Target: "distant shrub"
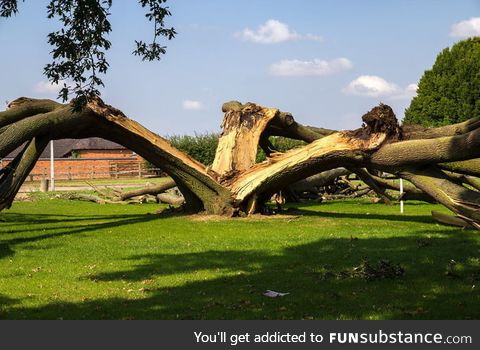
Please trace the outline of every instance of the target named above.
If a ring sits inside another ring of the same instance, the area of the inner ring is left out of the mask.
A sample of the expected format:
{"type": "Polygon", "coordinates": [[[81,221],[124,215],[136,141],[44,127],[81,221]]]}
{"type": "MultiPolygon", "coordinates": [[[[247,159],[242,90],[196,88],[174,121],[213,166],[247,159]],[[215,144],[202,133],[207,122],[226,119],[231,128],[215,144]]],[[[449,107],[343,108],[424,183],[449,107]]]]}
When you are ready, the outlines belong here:
{"type": "MultiPolygon", "coordinates": [[[[169,136],[168,139],[174,147],[184,152],[193,158],[206,165],[211,165],[214,161],[216,149],[218,144],[218,139],[219,135],[215,133],[207,133],[203,134],[195,134],[194,136],[188,135],[177,135],[169,136]]],[[[276,149],[281,152],[284,152],[288,150],[305,144],[305,142],[281,137],[270,137],[270,140],[276,149]]],[[[265,153],[259,148],[257,155],[256,161],[260,162],[266,159],[265,153]]]]}
{"type": "Polygon", "coordinates": [[[175,135],[168,137],[169,140],[173,146],[180,150],[184,152],[193,158],[206,165],[210,165],[213,163],[218,142],[219,135],[215,133],[205,133],[203,134],[195,134],[194,136],[188,135],[175,135]]]}

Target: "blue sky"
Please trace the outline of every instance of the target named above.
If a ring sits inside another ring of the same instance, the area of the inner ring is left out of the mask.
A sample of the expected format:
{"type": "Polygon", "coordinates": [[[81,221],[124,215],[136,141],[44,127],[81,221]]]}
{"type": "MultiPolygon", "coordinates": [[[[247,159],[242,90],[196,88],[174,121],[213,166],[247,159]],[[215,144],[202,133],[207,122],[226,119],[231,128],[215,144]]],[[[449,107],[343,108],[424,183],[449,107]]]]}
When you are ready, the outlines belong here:
{"type": "MultiPolygon", "coordinates": [[[[107,56],[111,66],[104,81],[103,99],[158,133],[165,135],[212,131],[218,131],[222,116],[220,109],[223,102],[230,100],[249,101],[291,112],[300,123],[338,129],[348,129],[360,126],[360,116],[381,101],[391,105],[400,119],[414,92],[415,86],[424,70],[430,68],[440,50],[466,37],[480,34],[480,0],[424,0],[420,1],[406,0],[268,1],[238,0],[172,0],[167,2],[174,16],[167,19],[167,25],[177,28],[178,36],[167,44],[167,53],[160,62],[146,63],[131,55],[135,39],[150,39],[153,28],[143,17],[143,11],[135,0],[115,0],[111,12],[113,31],[110,36],[113,46],[107,56]]],[[[46,19],[46,0],[30,0],[20,4],[20,13],[14,18],[0,20],[1,74],[0,103],[22,96],[55,98],[57,94],[42,75],[43,67],[50,59],[46,35],[57,28],[56,23],[46,19]]]]}

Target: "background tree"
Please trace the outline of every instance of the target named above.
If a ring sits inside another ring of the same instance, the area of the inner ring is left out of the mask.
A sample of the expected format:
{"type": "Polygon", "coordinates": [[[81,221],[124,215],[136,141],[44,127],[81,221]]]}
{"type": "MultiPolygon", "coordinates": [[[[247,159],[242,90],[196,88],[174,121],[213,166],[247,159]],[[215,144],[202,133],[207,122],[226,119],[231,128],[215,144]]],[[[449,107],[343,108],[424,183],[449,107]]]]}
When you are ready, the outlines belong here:
{"type": "MultiPolygon", "coordinates": [[[[64,84],[59,94],[65,103],[72,94],[75,99],[77,107],[85,105],[92,97],[100,95],[99,88],[105,86],[100,76],[107,72],[109,65],[105,55],[111,46],[111,42],[106,38],[112,29],[108,19],[113,0],[50,0],[47,6],[48,19],[58,19],[63,26],[59,30],[48,34],[48,42],[53,48],[51,52],[53,61],[45,66],[44,73],[52,84],[57,84],[62,81],[73,82],[64,84]]],[[[166,47],[158,42],[161,37],[171,40],[176,34],[175,28],[165,28],[165,18],[171,15],[168,7],[164,5],[168,0],[138,0],[139,4],[146,9],[146,18],[154,24],[153,37],[152,41],[148,43],[141,40],[135,42],[134,54],[147,61],[159,60],[166,51],[166,47]]],[[[18,13],[18,0],[0,0],[0,17],[9,17],[18,13]]]]}
{"type": "Polygon", "coordinates": [[[461,122],[471,118],[480,116],[480,37],[475,37],[457,43],[450,48],[444,49],[437,57],[435,63],[431,69],[426,71],[420,81],[416,97],[414,97],[410,105],[405,112],[404,124],[420,124],[424,126],[441,126],[461,122]]]}

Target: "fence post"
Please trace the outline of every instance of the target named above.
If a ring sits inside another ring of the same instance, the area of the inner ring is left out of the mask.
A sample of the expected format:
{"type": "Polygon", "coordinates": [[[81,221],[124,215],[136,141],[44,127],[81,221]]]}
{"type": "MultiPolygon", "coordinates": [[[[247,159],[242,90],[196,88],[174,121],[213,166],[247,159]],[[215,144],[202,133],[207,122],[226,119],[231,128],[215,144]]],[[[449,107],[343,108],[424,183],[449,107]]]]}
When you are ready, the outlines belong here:
{"type": "Polygon", "coordinates": [[[141,163],[138,163],[138,178],[141,178],[142,176],[142,168],[141,163]]]}

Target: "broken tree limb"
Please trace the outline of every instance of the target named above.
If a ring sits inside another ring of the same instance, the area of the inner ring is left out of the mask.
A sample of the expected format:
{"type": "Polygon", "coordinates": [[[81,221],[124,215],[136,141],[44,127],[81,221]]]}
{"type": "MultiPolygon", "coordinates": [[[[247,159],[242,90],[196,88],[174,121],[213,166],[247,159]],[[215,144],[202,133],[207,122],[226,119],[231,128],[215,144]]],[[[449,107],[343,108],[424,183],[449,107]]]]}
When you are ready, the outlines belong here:
{"type": "Polygon", "coordinates": [[[403,140],[425,139],[429,139],[450,136],[461,135],[469,132],[479,128],[480,126],[480,118],[473,118],[463,122],[459,123],[440,127],[432,128],[427,128],[417,125],[408,125],[403,127],[403,140]]]}
{"type": "Polygon", "coordinates": [[[2,175],[0,179],[0,210],[10,207],[21,186],[25,180],[48,143],[47,139],[40,137],[35,137],[25,145],[24,148],[7,167],[7,170],[2,175]]]}
{"type": "Polygon", "coordinates": [[[479,189],[480,185],[480,179],[479,179],[475,177],[463,174],[451,172],[449,171],[443,171],[446,176],[453,182],[461,186],[466,185],[477,190],[479,189]]]}
{"type": "Polygon", "coordinates": [[[352,168],[348,170],[350,170],[354,173],[369,187],[373,190],[382,201],[386,204],[391,204],[391,203],[393,199],[387,192],[386,194],[386,188],[379,185],[365,169],[359,168],[352,168]]]}
{"type": "Polygon", "coordinates": [[[240,174],[231,183],[225,183],[231,190],[237,202],[242,202],[255,192],[262,192],[271,195],[290,183],[315,174],[322,171],[346,165],[355,167],[365,161],[368,153],[379,149],[388,138],[397,139],[398,124],[390,107],[382,105],[373,109],[362,117],[365,123],[365,127],[351,132],[338,132],[317,140],[305,146],[297,148],[271,158],[265,162],[255,165],[248,170],[240,174]]]}
{"type": "Polygon", "coordinates": [[[117,196],[118,199],[122,201],[135,197],[143,195],[156,195],[167,190],[176,186],[176,183],[172,180],[170,179],[158,185],[144,187],[142,188],[130,191],[123,192],[117,196]]]}
{"type": "Polygon", "coordinates": [[[475,228],[472,224],[458,216],[454,216],[446,214],[436,211],[432,211],[431,214],[432,214],[432,218],[438,222],[446,225],[455,226],[465,228],[475,228]]]}
{"type": "Polygon", "coordinates": [[[439,165],[440,168],[446,170],[467,175],[476,176],[480,176],[480,158],[471,159],[460,161],[441,163],[439,165]]]}
{"type": "Polygon", "coordinates": [[[322,197],[327,200],[344,199],[349,199],[361,197],[366,195],[373,191],[372,190],[371,188],[367,187],[367,188],[360,189],[356,191],[351,194],[326,194],[322,197]]]}
{"type": "Polygon", "coordinates": [[[158,193],[156,197],[159,203],[163,203],[172,205],[176,206],[184,204],[185,200],[183,196],[179,196],[174,194],[168,193],[158,193]]]}
{"type": "Polygon", "coordinates": [[[6,111],[0,112],[0,128],[4,128],[4,127],[23,119],[39,114],[47,113],[52,111],[58,108],[63,105],[58,103],[51,100],[39,99],[34,99],[22,97],[15,100],[8,104],[6,111]]]}
{"type": "Polygon", "coordinates": [[[375,152],[372,153],[368,162],[371,167],[389,172],[395,172],[391,169],[399,169],[406,166],[435,164],[448,162],[465,160],[480,157],[480,129],[476,129],[465,134],[429,139],[410,140],[391,143],[386,144],[375,152]]]}
{"type": "Polygon", "coordinates": [[[73,192],[70,192],[66,193],[60,194],[56,196],[58,198],[70,200],[75,200],[91,202],[99,204],[128,204],[127,202],[110,200],[96,195],[88,194],[73,192]]]}
{"type": "Polygon", "coordinates": [[[466,184],[472,187],[478,191],[480,191],[480,180],[479,178],[467,175],[463,175],[463,176],[465,183],[466,184]]]}
{"type": "MultiPolygon", "coordinates": [[[[223,120],[222,127],[223,131],[219,139],[215,157],[211,169],[219,175],[223,175],[237,171],[243,171],[249,168],[255,163],[260,137],[270,121],[280,112],[276,109],[266,109],[254,104],[247,104],[240,107],[235,104],[236,108],[230,108],[222,107],[226,112],[223,120]]],[[[233,101],[228,104],[234,104],[233,101]]]]}
{"type": "Polygon", "coordinates": [[[447,176],[438,168],[434,166],[418,169],[403,170],[400,174],[416,186],[452,211],[478,229],[480,229],[480,193],[475,191],[470,190],[464,187],[451,182],[447,176]]]}
{"type": "MultiPolygon", "coordinates": [[[[393,190],[400,191],[400,186],[397,178],[393,179],[388,179],[377,176],[370,173],[371,178],[376,182],[383,187],[393,190]]],[[[407,193],[424,194],[421,190],[417,188],[413,185],[408,182],[404,182],[403,187],[403,191],[407,193]]]]}
{"type": "Polygon", "coordinates": [[[350,171],[344,168],[337,168],[335,169],[327,170],[306,178],[296,182],[289,186],[289,189],[293,191],[297,194],[303,192],[310,192],[318,194],[320,188],[329,184],[333,182],[338,177],[350,174],[350,171]]]}
{"type": "MultiPolygon", "coordinates": [[[[72,105],[51,104],[49,109],[36,114],[26,111],[29,104],[35,104],[34,100],[26,99],[13,103],[11,108],[0,115],[3,134],[0,140],[0,156],[3,157],[15,149],[38,138],[47,142],[52,139],[69,138],[101,137],[124,145],[167,173],[173,179],[184,196],[186,210],[192,212],[204,210],[211,214],[232,215],[262,211],[263,203],[274,193],[287,187],[295,182],[324,171],[340,167],[353,168],[363,168],[405,176],[412,184],[455,212],[459,216],[480,228],[480,217],[478,213],[478,192],[455,184],[437,167],[454,162],[469,162],[480,157],[480,129],[475,121],[441,130],[423,130],[425,137],[416,139],[400,127],[391,108],[385,105],[377,106],[363,116],[364,127],[356,130],[321,134],[312,128],[292,127],[296,124],[291,114],[252,104],[241,105],[228,109],[224,132],[224,141],[217,151],[215,167],[209,168],[191,158],[171,145],[168,141],[127,117],[120,111],[103,103],[100,99],[93,99],[81,111],[73,112],[72,105]],[[274,153],[264,163],[254,164],[254,154],[262,137],[280,131],[292,138],[298,137],[312,142],[282,154],[274,153]]],[[[6,191],[0,193],[0,200],[7,202],[10,195],[17,191],[17,186],[8,178],[6,169],[0,176],[0,184],[6,191]]],[[[28,159],[17,158],[17,170],[28,169],[30,163],[28,159]]]]}

